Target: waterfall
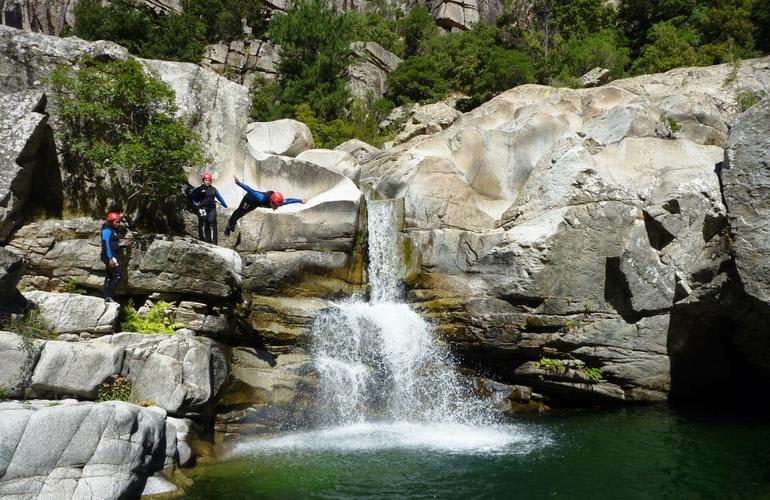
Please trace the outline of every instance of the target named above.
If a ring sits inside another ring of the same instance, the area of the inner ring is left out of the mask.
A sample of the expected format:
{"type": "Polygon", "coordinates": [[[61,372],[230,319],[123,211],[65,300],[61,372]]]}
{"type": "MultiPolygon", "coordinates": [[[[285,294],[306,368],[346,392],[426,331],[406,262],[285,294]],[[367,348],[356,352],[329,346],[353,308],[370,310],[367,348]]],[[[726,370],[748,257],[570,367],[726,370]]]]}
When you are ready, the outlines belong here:
{"type": "Polygon", "coordinates": [[[400,257],[398,232],[396,226],[396,207],[394,201],[379,201],[369,200],[367,204],[368,222],[368,241],[369,263],[368,272],[371,289],[371,300],[374,304],[397,301],[401,295],[401,286],[402,270],[400,257]]]}
{"type": "Polygon", "coordinates": [[[433,423],[482,423],[491,421],[491,411],[473,395],[467,379],[462,379],[452,367],[453,362],[447,349],[434,338],[432,327],[406,304],[396,302],[401,296],[402,267],[399,257],[398,233],[396,229],[394,202],[370,202],[368,206],[369,248],[369,273],[371,288],[371,302],[355,301],[334,304],[329,311],[319,316],[313,326],[311,350],[320,379],[320,402],[323,408],[322,423],[330,425],[361,423],[373,419],[394,422],[433,423]]]}

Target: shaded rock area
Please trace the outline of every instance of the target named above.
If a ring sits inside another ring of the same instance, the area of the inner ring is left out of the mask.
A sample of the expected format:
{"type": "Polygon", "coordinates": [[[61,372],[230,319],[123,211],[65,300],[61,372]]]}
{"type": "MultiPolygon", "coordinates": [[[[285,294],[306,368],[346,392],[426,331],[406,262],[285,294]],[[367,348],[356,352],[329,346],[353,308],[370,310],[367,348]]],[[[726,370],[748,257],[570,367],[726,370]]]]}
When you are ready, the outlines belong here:
{"type": "Polygon", "coordinates": [[[731,131],[721,175],[731,228],[729,243],[734,254],[740,291],[733,296],[734,321],[741,326],[738,343],[751,364],[759,367],[766,376],[770,376],[770,347],[766,337],[767,325],[770,320],[770,125],[770,100],[765,99],[747,110],[739,119],[731,131]]]}
{"type": "Polygon", "coordinates": [[[0,247],[0,314],[7,313],[20,310],[24,306],[26,301],[17,289],[17,285],[23,274],[25,267],[24,260],[19,256],[3,247],[0,247]]]}
{"type": "Polygon", "coordinates": [[[0,243],[5,243],[10,233],[20,225],[25,217],[29,217],[34,211],[43,209],[47,212],[55,212],[62,200],[61,183],[55,151],[53,136],[45,115],[46,99],[41,92],[21,91],[9,94],[0,94],[0,177],[0,243]],[[32,203],[27,203],[33,184],[33,177],[35,186],[45,186],[32,203]]]}

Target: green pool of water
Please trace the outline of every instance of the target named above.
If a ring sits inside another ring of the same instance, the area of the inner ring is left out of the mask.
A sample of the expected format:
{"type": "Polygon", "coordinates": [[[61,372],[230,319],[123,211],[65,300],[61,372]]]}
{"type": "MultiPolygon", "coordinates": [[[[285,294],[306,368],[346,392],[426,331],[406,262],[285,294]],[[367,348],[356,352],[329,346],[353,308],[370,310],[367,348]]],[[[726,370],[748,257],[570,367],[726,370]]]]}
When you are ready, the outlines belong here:
{"type": "Polygon", "coordinates": [[[416,426],[408,424],[368,424],[309,433],[293,434],[242,445],[228,461],[194,470],[194,482],[185,498],[336,498],[481,498],[522,499],[552,498],[619,499],[770,499],[770,420],[759,418],[709,416],[675,412],[667,408],[632,409],[576,412],[517,418],[500,427],[476,428],[457,426],[416,426]]]}

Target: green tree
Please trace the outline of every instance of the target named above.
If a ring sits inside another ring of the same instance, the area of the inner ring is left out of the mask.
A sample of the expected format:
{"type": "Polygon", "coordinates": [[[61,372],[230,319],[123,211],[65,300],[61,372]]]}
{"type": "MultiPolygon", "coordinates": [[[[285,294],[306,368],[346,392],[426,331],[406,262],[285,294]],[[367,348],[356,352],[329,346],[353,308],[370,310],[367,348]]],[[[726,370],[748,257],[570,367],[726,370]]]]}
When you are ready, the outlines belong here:
{"type": "Polygon", "coordinates": [[[669,21],[674,18],[681,17],[685,18],[691,14],[696,6],[699,0],[620,0],[618,7],[618,16],[619,22],[629,40],[633,55],[637,55],[640,49],[648,40],[648,32],[656,24],[669,21]]]}
{"type": "Polygon", "coordinates": [[[608,29],[595,33],[586,35],[581,37],[577,36],[571,38],[559,47],[556,59],[557,73],[572,78],[579,77],[595,67],[599,67],[609,69],[612,76],[616,78],[624,75],[626,69],[630,62],[630,49],[624,46],[622,37],[618,31],[613,29],[608,29]]]}
{"type": "Polygon", "coordinates": [[[479,69],[478,76],[471,85],[471,93],[479,102],[483,102],[501,92],[522,84],[534,82],[534,69],[528,57],[523,52],[495,47],[484,60],[479,69]]]}
{"type": "Polygon", "coordinates": [[[345,14],[349,19],[353,33],[352,40],[367,42],[371,41],[377,43],[382,47],[400,57],[404,55],[404,44],[399,35],[397,21],[394,19],[389,19],[377,12],[368,14],[355,11],[350,11],[345,14]]]}
{"type": "Polygon", "coordinates": [[[751,18],[754,24],[758,27],[755,38],[757,42],[757,47],[762,53],[767,54],[770,50],[770,0],[754,0],[751,12],[751,18]]]}
{"type": "Polygon", "coordinates": [[[616,10],[604,0],[569,0],[554,6],[553,21],[558,31],[566,38],[578,37],[582,38],[603,30],[615,28],[617,20],[616,10]]]}
{"type": "Polygon", "coordinates": [[[386,96],[394,102],[400,105],[412,102],[434,102],[442,99],[447,94],[448,88],[446,82],[441,73],[438,65],[433,58],[424,56],[415,56],[404,60],[388,77],[388,89],[386,96]]]}
{"type": "Polygon", "coordinates": [[[137,54],[144,58],[199,63],[201,59],[207,44],[205,23],[193,16],[182,14],[170,14],[165,16],[160,16],[156,21],[157,25],[149,33],[147,38],[137,54]]]}
{"type": "MultiPolygon", "coordinates": [[[[58,66],[49,79],[53,89],[56,116],[63,126],[62,150],[65,158],[65,166],[81,188],[88,183],[113,182],[110,188],[126,194],[122,206],[141,215],[146,209],[177,202],[181,199],[180,190],[185,181],[184,168],[198,167],[204,160],[204,153],[197,138],[175,114],[174,92],[158,77],[144,71],[141,65],[133,59],[104,62],[91,59],[82,60],[78,70],[65,66],[58,66]]],[[[101,212],[106,207],[93,207],[101,212]]]]}
{"type": "Polygon", "coordinates": [[[399,28],[399,32],[404,42],[404,58],[421,54],[420,45],[425,41],[437,36],[438,30],[427,8],[423,5],[418,5],[410,10],[409,14],[399,20],[398,24],[399,28]]]}
{"type": "Polygon", "coordinates": [[[753,0],[710,0],[697,7],[691,17],[693,26],[699,31],[702,44],[711,46],[709,52],[718,56],[711,60],[705,60],[704,63],[711,64],[715,63],[728,62],[733,58],[741,58],[752,57],[756,56],[754,37],[757,28],[751,19],[753,0]]]}
{"type": "Polygon", "coordinates": [[[320,120],[331,120],[344,116],[348,93],[344,78],[345,71],[352,59],[349,47],[352,36],[349,17],[338,15],[325,0],[300,0],[293,4],[286,15],[275,15],[270,24],[269,31],[271,39],[281,47],[281,61],[279,67],[280,94],[278,99],[282,104],[292,106],[307,102],[320,120]]]}
{"type": "Polygon", "coordinates": [[[220,43],[244,37],[244,22],[251,30],[253,36],[260,37],[265,33],[269,13],[263,0],[182,0],[182,15],[191,17],[204,23],[206,27],[206,39],[211,43],[220,43]]]}
{"type": "Polygon", "coordinates": [[[632,70],[635,74],[663,72],[676,67],[698,65],[699,59],[696,49],[699,42],[699,37],[693,29],[687,26],[677,27],[673,22],[662,22],[651,27],[649,35],[649,43],[643,46],[641,50],[641,55],[633,64],[632,70]]]}
{"type": "Polygon", "coordinates": [[[139,54],[153,26],[153,21],[147,7],[135,0],[114,0],[103,6],[100,0],[81,0],[74,8],[74,13],[76,20],[74,31],[75,35],[86,40],[108,40],[117,43],[126,48],[132,53],[139,54]]]}

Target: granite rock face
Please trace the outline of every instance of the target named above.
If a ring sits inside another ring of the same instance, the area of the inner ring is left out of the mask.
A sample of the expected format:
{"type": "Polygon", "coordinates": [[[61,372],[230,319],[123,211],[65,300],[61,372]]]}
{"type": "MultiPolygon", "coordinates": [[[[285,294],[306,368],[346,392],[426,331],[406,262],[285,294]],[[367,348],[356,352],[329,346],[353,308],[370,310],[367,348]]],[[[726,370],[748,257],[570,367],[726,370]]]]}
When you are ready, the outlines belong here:
{"type": "MultiPolygon", "coordinates": [[[[372,185],[378,197],[404,199],[405,276],[411,287],[410,301],[437,325],[438,330],[472,361],[546,392],[581,392],[578,386],[588,384],[585,400],[661,400],[696,379],[729,385],[729,377],[693,368],[691,354],[700,349],[730,365],[738,362],[720,346],[732,313],[721,303],[729,278],[728,216],[716,171],[723,158],[729,130],[739,116],[738,92],[760,90],[770,84],[770,59],[745,60],[737,71],[741,87],[724,85],[733,67],[685,68],[613,82],[599,88],[574,90],[525,85],[510,90],[457,119],[443,131],[416,137],[363,160],[361,182],[372,185]],[[601,371],[602,379],[586,383],[577,369],[574,381],[542,373],[536,365],[541,358],[576,360],[601,371]],[[698,373],[683,383],[683,372],[698,373]]],[[[745,158],[763,158],[759,147],[745,158]]],[[[738,333],[730,341],[739,350],[738,333]]],[[[754,134],[763,120],[757,117],[754,134]]]]}
{"type": "Polygon", "coordinates": [[[0,403],[0,476],[0,496],[7,498],[32,499],[38,498],[126,498],[138,496],[148,475],[164,466],[165,448],[159,444],[165,441],[165,412],[157,407],[145,408],[122,402],[91,403],[63,400],[0,403]]]}
{"type": "Polygon", "coordinates": [[[740,116],[730,133],[722,175],[725,198],[729,211],[731,228],[735,236],[733,246],[736,256],[736,263],[746,292],[758,300],[770,306],[770,99],[766,99],[752,107],[740,116]]]}

